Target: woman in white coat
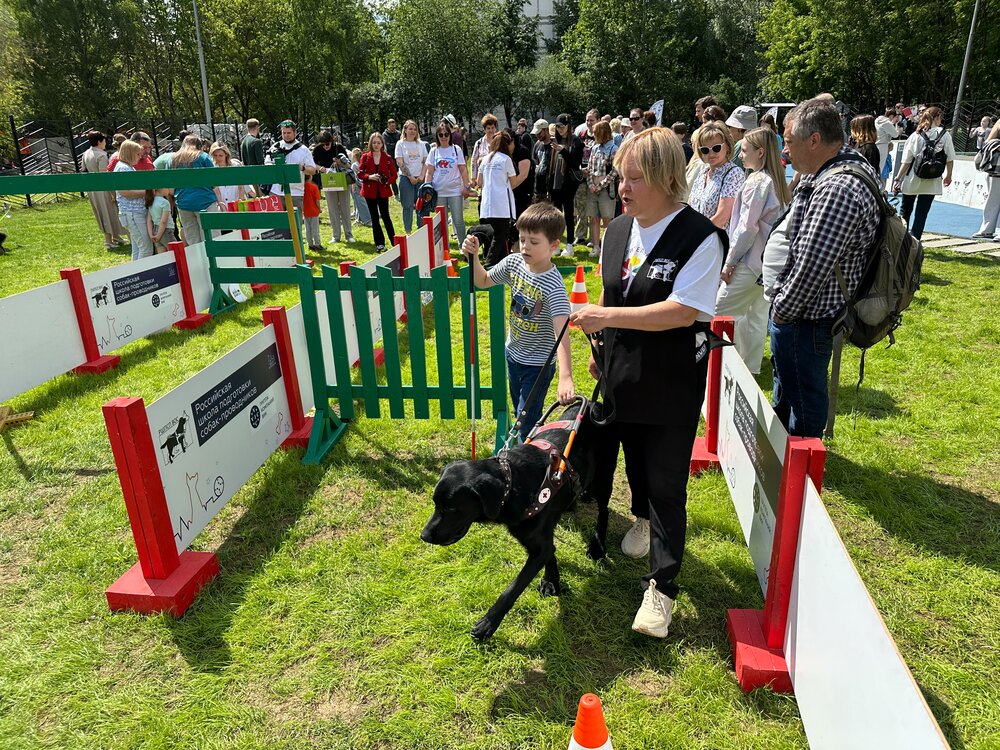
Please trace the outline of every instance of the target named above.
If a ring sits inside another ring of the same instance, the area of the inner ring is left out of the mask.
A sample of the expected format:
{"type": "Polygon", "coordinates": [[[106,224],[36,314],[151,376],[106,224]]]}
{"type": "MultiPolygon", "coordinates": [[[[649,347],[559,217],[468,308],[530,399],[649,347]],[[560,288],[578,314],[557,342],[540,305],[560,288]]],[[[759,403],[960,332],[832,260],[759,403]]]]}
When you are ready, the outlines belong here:
{"type": "Polygon", "coordinates": [[[735,316],[735,348],[752,374],[759,374],[767,331],[768,304],[758,280],[761,276],[764,248],[770,231],[789,203],[791,196],[786,182],[776,135],[769,127],[752,129],[744,135],[741,155],[744,167],[752,171],[735,197],[728,230],[730,246],[721,275],[722,283],[717,296],[716,315],[735,316]]]}

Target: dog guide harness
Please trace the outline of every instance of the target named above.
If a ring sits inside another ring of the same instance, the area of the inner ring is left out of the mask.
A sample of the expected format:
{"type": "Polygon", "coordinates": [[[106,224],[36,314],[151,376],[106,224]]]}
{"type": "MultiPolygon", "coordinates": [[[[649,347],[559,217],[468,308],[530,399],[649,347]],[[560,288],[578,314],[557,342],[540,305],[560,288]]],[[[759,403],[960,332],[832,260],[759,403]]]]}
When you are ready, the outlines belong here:
{"type": "MultiPolygon", "coordinates": [[[[546,507],[548,503],[569,480],[570,485],[579,484],[578,474],[569,461],[569,456],[583,417],[590,411],[590,401],[586,397],[576,396],[570,403],[580,403],[580,408],[574,420],[563,420],[545,424],[545,419],[561,404],[557,402],[548,409],[526,438],[525,444],[529,444],[549,454],[549,464],[541,488],[520,520],[526,520],[537,515],[546,507]],[[541,437],[544,433],[558,429],[562,430],[569,429],[570,433],[565,452],[561,452],[553,443],[541,437]]],[[[512,475],[510,465],[506,455],[507,450],[506,445],[496,457],[504,475],[505,486],[501,506],[501,510],[509,498],[512,488],[512,475]]]]}

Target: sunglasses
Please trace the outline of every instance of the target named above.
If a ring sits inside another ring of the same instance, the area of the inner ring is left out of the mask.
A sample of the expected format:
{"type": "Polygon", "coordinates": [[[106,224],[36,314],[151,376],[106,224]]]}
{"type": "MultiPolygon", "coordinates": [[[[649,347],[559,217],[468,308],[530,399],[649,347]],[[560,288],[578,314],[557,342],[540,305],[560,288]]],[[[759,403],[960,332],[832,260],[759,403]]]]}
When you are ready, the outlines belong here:
{"type": "Polygon", "coordinates": [[[642,119],[642,117],[640,116],[631,116],[630,115],[629,120],[633,121],[637,121],[642,119]]]}
{"type": "Polygon", "coordinates": [[[700,146],[699,151],[702,155],[706,155],[710,153],[720,153],[723,147],[723,144],[717,144],[711,147],[705,146],[700,146]]]}

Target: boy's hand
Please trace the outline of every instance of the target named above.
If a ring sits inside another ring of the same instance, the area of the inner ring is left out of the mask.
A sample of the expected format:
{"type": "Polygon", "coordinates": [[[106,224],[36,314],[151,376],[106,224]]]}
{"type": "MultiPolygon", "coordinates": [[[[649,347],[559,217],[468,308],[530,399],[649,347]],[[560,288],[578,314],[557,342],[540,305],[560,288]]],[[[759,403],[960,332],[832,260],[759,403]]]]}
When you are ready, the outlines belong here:
{"type": "Polygon", "coordinates": [[[478,238],[473,235],[468,234],[461,248],[462,253],[467,256],[470,260],[474,258],[478,260],[480,244],[478,238]]]}
{"type": "Polygon", "coordinates": [[[571,374],[559,375],[558,392],[558,397],[559,403],[565,405],[569,403],[576,395],[573,380],[571,374]]]}

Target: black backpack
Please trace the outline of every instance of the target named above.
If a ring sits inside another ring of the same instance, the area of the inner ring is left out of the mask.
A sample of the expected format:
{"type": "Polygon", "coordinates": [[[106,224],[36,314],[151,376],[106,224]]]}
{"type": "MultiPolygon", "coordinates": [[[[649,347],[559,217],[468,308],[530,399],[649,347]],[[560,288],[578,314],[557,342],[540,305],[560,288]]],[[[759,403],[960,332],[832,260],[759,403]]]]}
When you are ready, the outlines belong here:
{"type": "Polygon", "coordinates": [[[1000,139],[994,139],[984,143],[983,147],[977,153],[974,159],[975,169],[993,177],[1000,177],[1000,139]]]}
{"type": "Polygon", "coordinates": [[[945,172],[947,161],[943,140],[946,132],[943,127],[936,139],[932,142],[924,130],[919,133],[924,142],[922,151],[917,154],[913,164],[914,174],[921,179],[935,179],[941,177],[945,172]]]}

